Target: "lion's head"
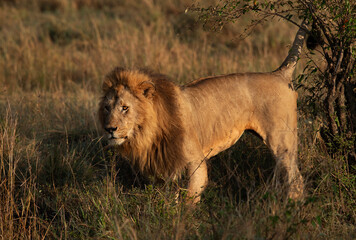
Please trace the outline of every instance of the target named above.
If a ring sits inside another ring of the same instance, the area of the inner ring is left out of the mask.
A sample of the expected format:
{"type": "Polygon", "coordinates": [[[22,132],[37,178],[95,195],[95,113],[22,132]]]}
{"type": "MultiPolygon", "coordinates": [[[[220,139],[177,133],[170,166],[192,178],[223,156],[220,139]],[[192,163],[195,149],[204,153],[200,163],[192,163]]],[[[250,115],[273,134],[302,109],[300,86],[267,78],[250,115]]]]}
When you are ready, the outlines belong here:
{"type": "Polygon", "coordinates": [[[117,68],[107,76],[103,84],[104,95],[100,104],[99,113],[100,120],[103,128],[106,131],[108,140],[110,145],[121,145],[126,142],[132,140],[141,130],[141,129],[148,117],[154,117],[154,112],[152,108],[152,103],[155,85],[148,76],[138,72],[132,72],[117,68]]]}
{"type": "Polygon", "coordinates": [[[180,148],[183,132],[178,106],[176,92],[177,86],[170,81],[167,80],[165,76],[152,74],[146,71],[136,71],[126,70],[122,68],[116,68],[106,76],[102,87],[103,93],[99,108],[99,118],[108,140],[110,146],[116,146],[121,154],[129,158],[141,171],[150,173],[156,175],[169,175],[181,169],[184,163],[176,159],[182,159],[182,153],[180,148]]]}

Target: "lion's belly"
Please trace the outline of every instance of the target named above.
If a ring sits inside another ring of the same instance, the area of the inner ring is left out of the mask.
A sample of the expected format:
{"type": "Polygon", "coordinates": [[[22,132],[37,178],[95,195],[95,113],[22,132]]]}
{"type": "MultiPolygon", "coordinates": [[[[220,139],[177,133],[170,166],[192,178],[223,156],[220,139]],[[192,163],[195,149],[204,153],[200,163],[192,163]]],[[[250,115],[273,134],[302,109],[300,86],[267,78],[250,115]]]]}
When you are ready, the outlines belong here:
{"type": "Polygon", "coordinates": [[[241,136],[244,130],[239,128],[240,129],[236,129],[229,131],[231,132],[226,133],[226,136],[219,139],[214,139],[208,147],[207,145],[204,149],[204,156],[206,156],[206,158],[210,158],[227,149],[236,143],[241,136]]]}

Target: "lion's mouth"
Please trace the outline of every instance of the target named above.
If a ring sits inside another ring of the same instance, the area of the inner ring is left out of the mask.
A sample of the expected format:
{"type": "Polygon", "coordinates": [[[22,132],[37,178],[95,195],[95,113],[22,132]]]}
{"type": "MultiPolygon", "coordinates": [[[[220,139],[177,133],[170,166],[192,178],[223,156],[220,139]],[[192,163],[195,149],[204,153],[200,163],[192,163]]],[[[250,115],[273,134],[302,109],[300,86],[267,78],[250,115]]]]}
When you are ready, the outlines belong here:
{"type": "Polygon", "coordinates": [[[109,146],[110,145],[122,145],[126,140],[127,142],[128,136],[121,136],[123,137],[114,136],[110,134],[108,137],[109,146]]]}
{"type": "Polygon", "coordinates": [[[127,136],[121,137],[116,137],[112,135],[110,135],[109,138],[109,140],[114,139],[127,139],[128,137],[127,136]]]}
{"type": "Polygon", "coordinates": [[[114,132],[107,134],[108,145],[109,144],[111,146],[116,146],[121,145],[130,139],[130,135],[131,137],[133,133],[133,130],[132,129],[128,131],[114,132]]]}

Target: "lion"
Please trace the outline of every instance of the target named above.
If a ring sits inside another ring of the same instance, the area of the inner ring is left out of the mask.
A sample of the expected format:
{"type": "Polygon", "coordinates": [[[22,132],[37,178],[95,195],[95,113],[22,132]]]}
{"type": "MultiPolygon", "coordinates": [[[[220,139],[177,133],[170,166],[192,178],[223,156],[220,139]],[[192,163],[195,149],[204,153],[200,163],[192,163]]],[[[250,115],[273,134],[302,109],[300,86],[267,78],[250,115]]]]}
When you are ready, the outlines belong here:
{"type": "Polygon", "coordinates": [[[271,150],[277,162],[276,168],[285,168],[289,186],[288,197],[298,199],[302,197],[304,189],[303,179],[297,165],[297,94],[292,87],[292,75],[306,35],[306,25],[303,21],[302,27],[298,31],[292,47],[286,59],[278,69],[272,72],[264,73],[238,73],[226,75],[202,78],[181,86],[180,87],[163,75],[141,70],[131,70],[117,67],[106,76],[102,86],[103,96],[99,105],[99,116],[100,122],[107,135],[109,145],[115,146],[121,155],[126,158],[143,173],[165,178],[179,176],[185,168],[188,172],[188,195],[193,203],[199,202],[203,191],[208,182],[207,167],[206,161],[210,158],[232,146],[246,130],[251,130],[258,134],[271,150]]]}

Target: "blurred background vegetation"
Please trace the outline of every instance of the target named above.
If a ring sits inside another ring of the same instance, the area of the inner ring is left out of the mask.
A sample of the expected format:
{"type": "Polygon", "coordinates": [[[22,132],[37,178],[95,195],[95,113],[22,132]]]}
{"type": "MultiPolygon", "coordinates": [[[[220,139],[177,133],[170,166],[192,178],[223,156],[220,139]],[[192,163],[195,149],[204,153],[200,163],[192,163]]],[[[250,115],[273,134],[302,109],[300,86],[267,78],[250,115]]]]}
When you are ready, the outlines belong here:
{"type": "MultiPolygon", "coordinates": [[[[320,123],[303,108],[304,93],[299,91],[299,160],[302,173],[306,180],[308,196],[304,202],[287,201],[280,186],[272,181],[274,162],[268,150],[260,140],[252,135],[245,134],[237,145],[209,161],[210,182],[200,204],[194,210],[175,200],[174,183],[157,184],[138,174],[122,159],[103,145],[96,115],[102,77],[116,66],[132,68],[147,67],[170,76],[179,85],[200,77],[237,72],[262,72],[276,69],[287,54],[298,27],[274,19],[256,28],[247,38],[240,38],[249,17],[227,25],[220,31],[214,31],[197,20],[196,13],[184,11],[195,2],[171,0],[118,1],[114,0],[0,0],[0,235],[2,239],[232,239],[350,239],[356,238],[355,166],[342,155],[330,157],[319,133],[320,123]]],[[[298,64],[297,74],[304,68],[303,58],[298,64]]],[[[217,2],[212,0],[203,2],[208,5],[217,2]]],[[[184,186],[184,177],[178,185],[184,186]]]]}

